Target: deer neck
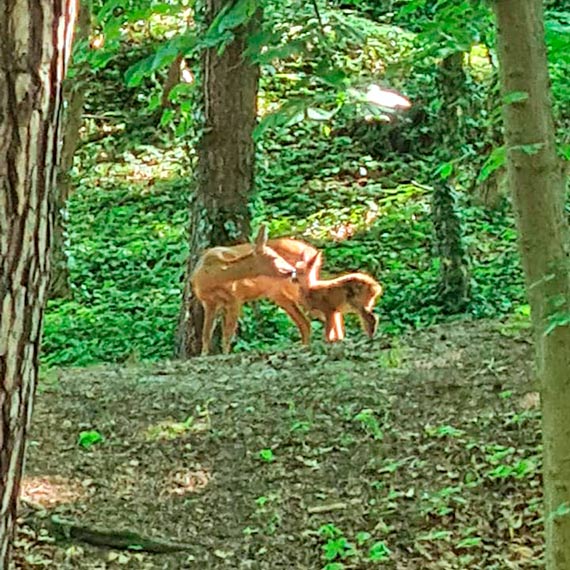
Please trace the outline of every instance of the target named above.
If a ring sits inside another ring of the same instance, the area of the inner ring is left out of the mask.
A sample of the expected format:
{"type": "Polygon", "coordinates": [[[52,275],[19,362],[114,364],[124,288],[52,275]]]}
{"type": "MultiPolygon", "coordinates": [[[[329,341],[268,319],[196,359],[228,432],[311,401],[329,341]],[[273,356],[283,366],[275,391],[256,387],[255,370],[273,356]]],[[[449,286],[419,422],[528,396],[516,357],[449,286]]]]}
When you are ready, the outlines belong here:
{"type": "Polygon", "coordinates": [[[252,253],[227,263],[222,264],[216,272],[216,277],[223,281],[232,281],[256,277],[263,274],[256,270],[255,256],[252,253]]]}

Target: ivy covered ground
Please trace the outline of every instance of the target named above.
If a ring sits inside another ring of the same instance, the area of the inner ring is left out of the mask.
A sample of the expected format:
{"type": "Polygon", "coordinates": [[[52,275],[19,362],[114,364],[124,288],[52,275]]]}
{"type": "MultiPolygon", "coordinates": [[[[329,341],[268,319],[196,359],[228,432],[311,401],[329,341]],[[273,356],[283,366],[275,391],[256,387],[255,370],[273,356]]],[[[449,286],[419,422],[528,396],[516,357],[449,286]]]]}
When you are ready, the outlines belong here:
{"type": "MultiPolygon", "coordinates": [[[[448,148],[434,136],[443,103],[437,89],[437,61],[412,47],[415,35],[353,15],[346,22],[370,35],[364,44],[342,34],[335,46],[335,61],[351,78],[370,81],[379,76],[413,100],[412,110],[391,124],[367,120],[363,109],[347,105],[339,107],[332,88],[307,72],[317,66],[311,55],[285,57],[263,67],[260,100],[260,121],[270,111],[299,98],[336,112],[326,121],[302,121],[303,113],[284,122],[269,121],[258,139],[256,186],[251,202],[253,224],[268,223],[272,236],[294,236],[311,241],[325,250],[325,271],[331,274],[356,270],[371,272],[386,288],[379,310],[383,334],[398,335],[404,331],[445,321],[437,296],[439,261],[434,255],[433,231],[430,217],[432,192],[442,166],[453,174],[458,193],[458,206],[464,225],[464,245],[471,264],[471,299],[465,314],[457,317],[491,318],[526,310],[511,208],[500,183],[476,181],[499,132],[496,113],[491,115],[493,72],[481,46],[474,47],[465,70],[468,75],[464,104],[469,111],[469,129],[460,148],[448,148]],[[490,186],[492,199],[485,198],[490,186]]],[[[154,361],[172,356],[187,253],[188,205],[192,191],[192,172],[195,156],[193,130],[175,136],[174,125],[162,125],[155,105],[164,78],[158,72],[133,89],[125,85],[125,71],[156,49],[149,39],[125,45],[104,68],[96,70],[86,88],[85,118],[72,177],[75,188],[69,204],[68,247],[72,298],[51,301],[46,315],[42,362],[46,365],[85,365],[103,362],[154,361]]],[[[271,304],[259,303],[245,309],[235,350],[284,349],[296,340],[296,330],[282,312],[271,304]]],[[[358,327],[352,325],[351,334],[358,335],[358,327]]]]}
{"type": "Polygon", "coordinates": [[[496,570],[540,567],[541,548],[539,416],[532,382],[531,349],[524,323],[510,319],[441,325],[397,340],[351,341],[328,348],[317,342],[311,351],[298,348],[280,352],[247,352],[224,357],[197,358],[185,364],[168,362],[142,366],[101,366],[83,369],[53,370],[42,380],[28,452],[22,521],[17,548],[18,568],[168,568],[301,569],[496,570]],[[91,546],[82,540],[103,529],[115,535],[126,530],[183,544],[188,550],[164,555],[91,546]],[[86,527],[81,539],[54,542],[53,515],[86,527]]]}

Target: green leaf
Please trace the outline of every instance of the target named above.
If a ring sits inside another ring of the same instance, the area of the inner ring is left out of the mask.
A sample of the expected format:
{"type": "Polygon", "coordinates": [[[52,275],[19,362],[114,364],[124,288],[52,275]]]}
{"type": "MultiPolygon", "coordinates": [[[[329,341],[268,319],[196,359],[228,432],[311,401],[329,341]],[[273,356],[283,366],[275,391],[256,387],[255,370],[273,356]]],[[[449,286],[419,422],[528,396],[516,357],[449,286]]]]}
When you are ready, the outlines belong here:
{"type": "Polygon", "coordinates": [[[440,176],[443,180],[447,179],[452,175],[454,168],[453,162],[447,162],[442,164],[436,169],[435,173],[440,176]]]}
{"type": "Polygon", "coordinates": [[[174,118],[174,110],[170,108],[166,108],[163,112],[160,121],[160,126],[164,127],[172,122],[174,118]]]}
{"type": "Polygon", "coordinates": [[[548,515],[550,520],[563,517],[570,515],[570,505],[567,503],[561,503],[557,508],[548,515]]]}
{"type": "Polygon", "coordinates": [[[257,0],[238,0],[233,4],[229,5],[220,11],[214,19],[207,33],[207,37],[214,42],[223,38],[224,32],[232,30],[246,23],[255,13],[258,7],[257,0]]]}
{"type": "Polygon", "coordinates": [[[528,100],[529,96],[528,92],[516,91],[511,92],[507,93],[503,96],[503,104],[512,104],[522,102],[528,100]]]}
{"type": "Polygon", "coordinates": [[[468,537],[458,542],[456,546],[458,548],[471,548],[479,546],[482,544],[482,539],[479,537],[468,537]]]}
{"type": "Polygon", "coordinates": [[[533,143],[535,144],[519,145],[512,147],[512,150],[518,150],[529,156],[536,154],[544,147],[544,143],[533,143]]]}
{"type": "Polygon", "coordinates": [[[274,452],[270,449],[264,449],[259,452],[259,456],[261,460],[267,462],[271,462],[275,461],[274,452]]]}
{"type": "Polygon", "coordinates": [[[502,146],[494,149],[483,165],[479,174],[477,178],[477,182],[481,183],[488,179],[491,174],[498,169],[505,165],[506,161],[506,150],[504,146],[502,146]]]}
{"type": "Polygon", "coordinates": [[[78,445],[86,449],[94,445],[103,441],[104,439],[102,435],[98,431],[94,430],[88,431],[83,431],[79,433],[78,440],[78,445]]]}
{"type": "Polygon", "coordinates": [[[391,552],[384,542],[376,542],[370,547],[368,556],[371,561],[380,561],[387,560],[390,556],[391,552]]]}
{"type": "Polygon", "coordinates": [[[544,332],[544,336],[551,334],[556,328],[570,325],[570,313],[564,312],[559,312],[553,314],[548,317],[548,323],[546,327],[544,332]]]}

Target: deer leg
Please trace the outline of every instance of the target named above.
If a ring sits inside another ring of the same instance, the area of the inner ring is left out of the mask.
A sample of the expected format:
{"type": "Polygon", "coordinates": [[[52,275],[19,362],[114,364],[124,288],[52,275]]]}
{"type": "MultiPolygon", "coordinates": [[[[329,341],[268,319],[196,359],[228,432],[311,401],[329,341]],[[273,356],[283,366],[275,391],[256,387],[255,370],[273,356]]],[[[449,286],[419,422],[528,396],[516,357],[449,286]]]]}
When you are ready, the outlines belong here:
{"type": "Polygon", "coordinates": [[[215,323],[215,319],[218,307],[215,303],[208,303],[202,302],[204,310],[204,319],[202,333],[202,342],[201,355],[203,356],[208,355],[215,323]]]}
{"type": "Polygon", "coordinates": [[[339,311],[334,313],[334,326],[336,330],[336,340],[343,340],[345,336],[344,321],[343,314],[339,311]]]}
{"type": "Polygon", "coordinates": [[[337,339],[337,332],[335,326],[335,312],[327,312],[325,316],[326,317],[325,324],[325,339],[329,342],[334,342],[339,339],[337,339]]]}
{"type": "Polygon", "coordinates": [[[300,309],[297,303],[288,299],[280,298],[278,299],[274,299],[275,303],[285,311],[293,321],[297,327],[301,336],[302,344],[307,345],[310,343],[311,327],[310,322],[300,309]]]}
{"type": "Polygon", "coordinates": [[[373,338],[377,327],[378,319],[374,313],[366,311],[364,308],[358,311],[361,322],[363,329],[366,333],[369,338],[373,338]]]}
{"type": "Polygon", "coordinates": [[[240,303],[230,303],[226,305],[223,324],[222,345],[223,354],[229,354],[231,347],[231,341],[236,332],[237,326],[241,305],[240,303]]]}

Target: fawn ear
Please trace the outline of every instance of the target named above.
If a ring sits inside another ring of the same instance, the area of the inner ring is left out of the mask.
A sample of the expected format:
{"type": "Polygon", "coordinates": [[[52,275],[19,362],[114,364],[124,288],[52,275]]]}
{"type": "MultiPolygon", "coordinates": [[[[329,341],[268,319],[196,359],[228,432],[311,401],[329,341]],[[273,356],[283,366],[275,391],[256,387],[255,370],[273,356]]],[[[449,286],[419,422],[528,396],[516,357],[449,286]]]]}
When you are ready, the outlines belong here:
{"type": "Polygon", "coordinates": [[[268,236],[268,231],[266,225],[262,224],[259,229],[258,233],[255,239],[255,249],[254,247],[256,253],[262,253],[267,244],[268,236]]]}
{"type": "Polygon", "coordinates": [[[314,282],[318,281],[320,269],[322,264],[322,254],[320,251],[316,253],[306,265],[307,269],[307,273],[309,281],[314,282]]]}
{"type": "Polygon", "coordinates": [[[311,269],[315,269],[316,268],[317,270],[321,267],[322,263],[322,252],[318,251],[308,262],[307,264],[311,269]]]}

